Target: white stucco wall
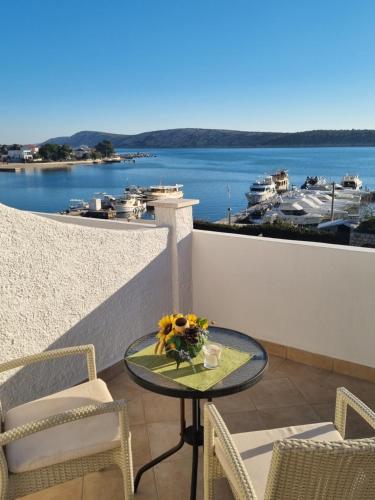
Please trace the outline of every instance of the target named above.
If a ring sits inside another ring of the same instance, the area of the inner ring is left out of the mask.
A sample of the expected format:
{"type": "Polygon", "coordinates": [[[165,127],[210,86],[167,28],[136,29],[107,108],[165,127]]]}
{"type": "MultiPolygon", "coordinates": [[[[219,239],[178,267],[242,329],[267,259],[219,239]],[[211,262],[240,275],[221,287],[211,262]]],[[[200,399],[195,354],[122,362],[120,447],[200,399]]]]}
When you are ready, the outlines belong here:
{"type": "MultiPolygon", "coordinates": [[[[59,222],[0,205],[0,362],[28,354],[59,347],[89,343],[96,345],[98,370],[103,369],[122,359],[125,348],[134,339],[153,330],[159,317],[171,309],[170,249],[168,245],[168,228],[148,228],[122,231],[115,229],[95,228],[59,222]]],[[[0,375],[2,384],[0,391],[2,399],[7,403],[16,404],[79,381],[86,377],[83,360],[66,360],[19,370],[6,379],[0,375]]]]}
{"type": "Polygon", "coordinates": [[[365,365],[375,367],[375,250],[234,235],[202,231],[193,231],[193,305],[196,312],[205,315],[219,324],[242,331],[258,338],[365,365]]]}

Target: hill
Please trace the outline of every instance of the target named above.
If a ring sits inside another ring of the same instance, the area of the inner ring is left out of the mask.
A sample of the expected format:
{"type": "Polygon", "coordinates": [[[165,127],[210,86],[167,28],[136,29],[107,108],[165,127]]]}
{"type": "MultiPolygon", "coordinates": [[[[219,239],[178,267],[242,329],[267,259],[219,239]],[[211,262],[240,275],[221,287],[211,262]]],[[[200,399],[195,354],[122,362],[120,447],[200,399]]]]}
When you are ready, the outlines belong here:
{"type": "Polygon", "coordinates": [[[223,147],[227,148],[248,147],[303,147],[354,146],[375,146],[375,130],[318,130],[290,133],[268,132],[252,132],[216,129],[182,128],[147,132],[133,135],[116,134],[94,131],[82,131],[69,136],[49,139],[44,143],[65,144],[75,147],[82,145],[94,146],[99,142],[105,139],[110,140],[115,148],[194,148],[223,147]]]}
{"type": "Polygon", "coordinates": [[[64,136],[52,138],[47,140],[42,143],[44,144],[48,143],[55,144],[66,144],[72,147],[78,147],[82,145],[86,145],[92,147],[99,143],[101,141],[106,139],[111,141],[114,147],[122,147],[117,144],[122,142],[127,137],[127,135],[102,132],[94,131],[81,131],[69,136],[64,136]]]}

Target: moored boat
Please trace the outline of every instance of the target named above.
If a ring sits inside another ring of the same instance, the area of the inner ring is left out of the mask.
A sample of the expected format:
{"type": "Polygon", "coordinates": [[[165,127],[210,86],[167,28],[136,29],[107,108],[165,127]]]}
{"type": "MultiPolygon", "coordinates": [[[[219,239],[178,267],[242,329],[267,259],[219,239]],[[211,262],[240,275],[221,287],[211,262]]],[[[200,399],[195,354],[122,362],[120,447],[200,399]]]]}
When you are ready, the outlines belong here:
{"type": "Polygon", "coordinates": [[[318,211],[312,212],[306,211],[302,205],[296,201],[282,201],[280,205],[267,212],[263,218],[263,222],[273,222],[276,220],[280,220],[294,224],[307,226],[308,225],[317,225],[328,217],[318,211]]]}
{"type": "Polygon", "coordinates": [[[183,185],[179,184],[173,185],[163,185],[151,186],[147,188],[143,191],[143,195],[146,201],[154,201],[166,199],[178,199],[183,198],[183,193],[182,189],[183,185]]]}
{"type": "Polygon", "coordinates": [[[102,162],[103,161],[105,163],[118,163],[122,161],[122,158],[118,155],[114,155],[114,156],[103,158],[102,162]]]}
{"type": "Polygon", "coordinates": [[[144,212],[146,208],[144,203],[140,196],[133,194],[128,193],[124,193],[124,195],[120,197],[115,199],[113,203],[113,207],[115,210],[118,217],[131,215],[134,214],[138,214],[144,212]]]}
{"type": "Polygon", "coordinates": [[[272,178],[275,184],[276,191],[279,193],[283,193],[289,190],[289,182],[288,171],[286,170],[279,170],[272,174],[272,178]]]}
{"type": "Polygon", "coordinates": [[[267,201],[277,195],[276,186],[272,176],[268,176],[263,179],[256,181],[250,186],[250,190],[245,195],[249,203],[249,205],[253,205],[267,201]]]}
{"type": "Polygon", "coordinates": [[[307,177],[304,183],[301,187],[301,189],[313,190],[328,191],[332,190],[332,184],[328,182],[326,178],[321,176],[307,176],[307,177]]]}
{"type": "Polygon", "coordinates": [[[341,185],[342,185],[344,189],[349,189],[358,190],[362,189],[362,181],[359,177],[358,175],[348,174],[347,174],[342,178],[341,185]]]}
{"type": "Polygon", "coordinates": [[[86,201],[82,199],[70,199],[69,203],[68,212],[71,212],[83,210],[87,210],[89,207],[89,203],[86,201]]]}

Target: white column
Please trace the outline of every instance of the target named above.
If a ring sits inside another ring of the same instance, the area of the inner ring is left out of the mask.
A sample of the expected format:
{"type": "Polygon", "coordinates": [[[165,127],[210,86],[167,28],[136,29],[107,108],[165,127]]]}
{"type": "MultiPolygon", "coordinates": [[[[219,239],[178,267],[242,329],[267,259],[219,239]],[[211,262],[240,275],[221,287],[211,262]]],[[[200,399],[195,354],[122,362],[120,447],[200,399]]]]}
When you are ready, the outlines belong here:
{"type": "Polygon", "coordinates": [[[169,227],[170,231],[169,240],[171,251],[171,268],[173,312],[189,313],[192,308],[192,240],[193,220],[192,207],[200,202],[199,200],[189,199],[167,199],[148,203],[155,208],[155,217],[157,226],[169,227]]]}

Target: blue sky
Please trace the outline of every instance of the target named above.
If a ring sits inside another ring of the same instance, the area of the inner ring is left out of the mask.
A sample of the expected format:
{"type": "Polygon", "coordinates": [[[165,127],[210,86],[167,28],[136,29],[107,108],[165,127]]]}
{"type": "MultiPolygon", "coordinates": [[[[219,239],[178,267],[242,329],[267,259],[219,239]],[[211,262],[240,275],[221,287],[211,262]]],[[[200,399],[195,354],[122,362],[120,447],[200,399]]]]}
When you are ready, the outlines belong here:
{"type": "Polygon", "coordinates": [[[3,0],[1,11],[0,54],[0,143],[41,141],[56,135],[68,135],[80,130],[99,130],[126,133],[177,127],[191,127],[289,131],[323,128],[375,128],[375,2],[371,0],[261,0],[110,0],[106,2],[94,0],[3,0]]]}

